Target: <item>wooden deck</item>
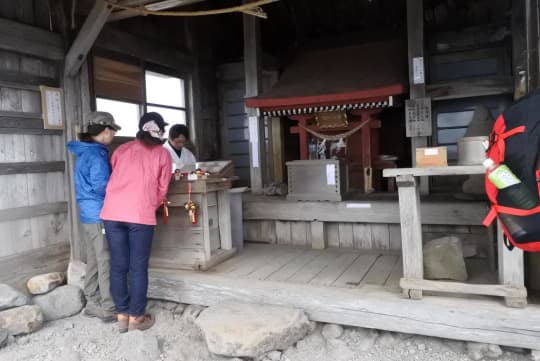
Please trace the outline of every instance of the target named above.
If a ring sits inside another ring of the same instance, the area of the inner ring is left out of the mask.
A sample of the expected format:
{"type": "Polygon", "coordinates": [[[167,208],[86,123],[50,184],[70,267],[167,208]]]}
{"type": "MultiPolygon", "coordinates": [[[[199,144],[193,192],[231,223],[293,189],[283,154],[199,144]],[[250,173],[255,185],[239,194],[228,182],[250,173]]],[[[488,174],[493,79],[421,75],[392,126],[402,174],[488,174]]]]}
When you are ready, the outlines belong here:
{"type": "MultiPolygon", "coordinates": [[[[540,345],[540,305],[530,304],[524,309],[507,308],[501,298],[478,296],[474,297],[440,296],[426,293],[424,299],[418,301],[402,298],[398,282],[402,275],[401,258],[399,253],[340,249],[314,250],[307,248],[287,246],[249,244],[236,256],[205,272],[163,270],[151,269],[149,293],[150,297],[203,305],[210,305],[228,300],[283,305],[304,309],[311,320],[431,336],[491,343],[535,349],[540,345]]],[[[490,270],[484,261],[468,263],[471,282],[486,283],[496,278],[495,272],[490,270]]]]}

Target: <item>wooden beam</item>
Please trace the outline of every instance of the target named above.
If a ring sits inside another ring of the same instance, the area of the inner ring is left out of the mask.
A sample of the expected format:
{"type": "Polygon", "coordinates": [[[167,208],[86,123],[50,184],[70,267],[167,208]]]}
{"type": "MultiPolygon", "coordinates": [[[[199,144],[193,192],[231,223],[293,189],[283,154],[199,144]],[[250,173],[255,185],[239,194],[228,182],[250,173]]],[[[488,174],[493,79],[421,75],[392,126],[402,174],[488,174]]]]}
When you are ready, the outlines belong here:
{"type": "Polygon", "coordinates": [[[514,90],[513,80],[512,77],[495,77],[497,78],[485,79],[475,79],[463,80],[441,83],[427,85],[426,90],[428,96],[432,98],[432,100],[439,100],[458,99],[481,96],[507,94],[512,94],[514,90]]]}
{"type": "Polygon", "coordinates": [[[486,295],[517,298],[527,298],[527,291],[525,287],[517,288],[509,285],[489,284],[470,284],[458,282],[442,281],[438,281],[402,278],[400,281],[400,287],[406,289],[419,289],[427,291],[450,293],[457,293],[473,295],[486,295]]]}
{"type": "Polygon", "coordinates": [[[525,95],[528,91],[527,70],[527,45],[525,31],[525,0],[514,0],[512,3],[511,28],[512,36],[512,73],[514,80],[514,99],[518,99],[525,95]]]}
{"type": "MultiPolygon", "coordinates": [[[[252,97],[258,95],[262,87],[262,80],[261,65],[262,59],[260,39],[260,28],[259,19],[251,15],[243,14],[244,34],[244,67],[245,75],[246,97],[252,97]]],[[[262,152],[265,152],[264,126],[262,117],[257,114],[257,110],[252,108],[247,108],[247,113],[249,120],[250,150],[249,148],[250,160],[250,185],[253,193],[258,194],[262,193],[263,185],[263,170],[265,166],[263,163],[264,158],[262,152]]]]}
{"type": "MultiPolygon", "coordinates": [[[[274,200],[263,199],[243,201],[243,220],[274,220],[297,221],[349,222],[400,224],[400,219],[398,201],[379,201],[319,202],[312,201],[294,202],[283,200],[274,200]]],[[[421,209],[422,219],[425,224],[454,225],[481,225],[484,217],[488,210],[486,202],[475,202],[448,200],[435,202],[421,202],[421,209]]]]}
{"type": "MultiPolygon", "coordinates": [[[[423,0],[406,0],[407,14],[408,55],[409,70],[410,99],[424,98],[426,94],[425,89],[426,71],[424,56],[424,15],[423,0]]],[[[413,167],[416,165],[416,148],[428,146],[428,137],[411,137],[411,147],[413,167]]],[[[421,194],[425,194],[429,193],[429,179],[425,177],[420,180],[419,188],[421,194]]]]}
{"type": "Polygon", "coordinates": [[[13,208],[0,210],[0,222],[2,222],[29,218],[58,213],[63,213],[67,212],[67,202],[58,202],[54,203],[48,203],[31,206],[13,208]]]}
{"type": "Polygon", "coordinates": [[[63,42],[61,38],[58,34],[34,27],[26,25],[13,21],[5,19],[0,19],[0,49],[12,51],[23,54],[30,55],[53,60],[62,60],[64,57],[64,51],[63,42]]]}
{"type": "Polygon", "coordinates": [[[66,272],[69,259],[69,243],[58,243],[41,248],[24,252],[14,255],[0,258],[0,282],[8,284],[27,294],[26,281],[31,277],[40,274],[52,272],[66,272]]]}
{"type": "Polygon", "coordinates": [[[435,176],[458,175],[485,174],[485,168],[481,165],[476,166],[453,166],[437,167],[415,168],[401,168],[383,169],[383,177],[394,177],[402,175],[421,176],[435,176]]]}
{"type": "MultiPolygon", "coordinates": [[[[139,5],[148,4],[143,7],[147,10],[156,11],[164,10],[176,7],[184,6],[197,3],[204,1],[205,0],[170,0],[160,1],[154,2],[146,0],[147,1],[133,1],[126,3],[128,4],[123,3],[123,5],[129,6],[134,5],[139,5]]],[[[116,21],[133,17],[140,15],[136,12],[127,10],[120,10],[112,13],[109,17],[107,21],[110,22],[116,21]]]]}
{"type": "Polygon", "coordinates": [[[95,45],[96,48],[106,50],[113,51],[129,55],[142,60],[174,69],[178,69],[188,73],[192,71],[194,67],[194,59],[192,55],[185,53],[173,48],[161,45],[158,48],[155,43],[140,38],[134,35],[114,29],[109,26],[105,26],[103,30],[97,39],[95,45]]]}
{"type": "MultiPolygon", "coordinates": [[[[497,221],[497,241],[498,259],[499,283],[516,288],[524,288],[524,254],[522,250],[516,248],[511,251],[508,250],[504,244],[503,233],[500,223],[497,221]]],[[[505,296],[505,301],[508,306],[521,308],[528,304],[526,296],[505,296]]]]}
{"type": "Polygon", "coordinates": [[[65,168],[65,161],[46,161],[44,162],[30,162],[8,163],[0,163],[0,175],[2,175],[32,173],[63,172],[64,172],[65,168]]]}
{"type": "Polygon", "coordinates": [[[419,301],[404,299],[396,292],[391,292],[375,286],[350,289],[307,285],[226,277],[211,273],[150,270],[148,297],[184,303],[209,306],[228,301],[271,304],[301,309],[306,312],[310,320],[413,334],[518,347],[537,349],[540,342],[540,305],[530,305],[525,309],[509,309],[496,300],[485,298],[474,299],[468,298],[431,296],[419,301]]]}
{"type": "Polygon", "coordinates": [[[66,56],[64,74],[68,76],[73,77],[79,70],[86,59],[86,55],[94,43],[98,36],[112,10],[112,6],[108,4],[103,0],[96,0],[96,1],[91,11],[85,21],[75,40],[71,46],[66,56]]]}
{"type": "Polygon", "coordinates": [[[44,129],[43,124],[42,115],[37,113],[8,112],[4,111],[0,111],[0,134],[31,134],[54,135],[63,135],[63,130],[44,129]]]}

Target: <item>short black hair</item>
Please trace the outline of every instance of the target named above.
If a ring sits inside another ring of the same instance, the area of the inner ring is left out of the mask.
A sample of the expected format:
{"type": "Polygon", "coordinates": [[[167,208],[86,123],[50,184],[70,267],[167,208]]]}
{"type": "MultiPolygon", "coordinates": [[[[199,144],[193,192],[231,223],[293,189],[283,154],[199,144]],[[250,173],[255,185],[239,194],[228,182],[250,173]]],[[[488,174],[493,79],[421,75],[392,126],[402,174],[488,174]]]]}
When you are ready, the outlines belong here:
{"type": "Polygon", "coordinates": [[[80,141],[85,142],[94,142],[93,137],[98,135],[107,128],[113,129],[115,129],[107,125],[96,124],[92,124],[87,127],[87,132],[82,132],[78,134],[78,137],[80,141]]]}
{"type": "Polygon", "coordinates": [[[184,135],[185,139],[189,139],[189,132],[188,127],[182,124],[175,124],[170,128],[169,133],[169,138],[171,139],[175,139],[181,135],[184,135]]]}

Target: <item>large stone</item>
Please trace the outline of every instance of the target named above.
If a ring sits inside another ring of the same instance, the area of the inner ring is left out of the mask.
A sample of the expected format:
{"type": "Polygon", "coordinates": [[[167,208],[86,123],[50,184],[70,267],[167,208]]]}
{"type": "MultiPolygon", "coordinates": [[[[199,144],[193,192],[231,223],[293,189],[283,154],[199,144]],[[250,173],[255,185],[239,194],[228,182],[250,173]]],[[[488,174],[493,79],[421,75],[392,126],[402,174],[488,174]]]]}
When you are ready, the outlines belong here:
{"type": "Polygon", "coordinates": [[[65,279],[65,274],[62,272],[51,272],[53,273],[44,274],[33,277],[27,281],[27,287],[30,293],[34,295],[38,295],[46,293],[52,290],[63,283],[64,283],[65,279]]]}
{"type": "Polygon", "coordinates": [[[0,311],[11,308],[25,305],[29,302],[27,296],[16,290],[12,287],[6,284],[0,284],[0,311]]]}
{"type": "Polygon", "coordinates": [[[160,359],[160,352],[158,340],[156,337],[141,331],[131,331],[120,336],[120,344],[116,352],[117,358],[118,359],[133,361],[152,361],[160,359]]]}
{"type": "Polygon", "coordinates": [[[0,312],[0,328],[6,328],[11,335],[17,335],[30,333],[40,329],[43,323],[43,315],[40,308],[35,305],[26,305],[20,307],[14,308],[0,312]]]}
{"type": "Polygon", "coordinates": [[[493,359],[498,359],[503,353],[501,349],[498,345],[471,342],[467,342],[467,353],[470,358],[475,361],[482,360],[486,358],[493,359]]]}
{"type": "Polygon", "coordinates": [[[250,357],[254,358],[273,350],[283,350],[289,347],[306,335],[310,328],[310,323],[303,311],[296,309],[277,306],[229,302],[209,307],[201,312],[195,322],[200,328],[206,340],[209,349],[212,353],[230,357],[250,357]]]}
{"type": "Polygon", "coordinates": [[[327,340],[336,339],[340,337],[343,333],[343,328],[341,325],[333,324],[327,324],[323,326],[322,330],[322,334],[327,340]]]}
{"type": "Polygon", "coordinates": [[[44,321],[50,321],[65,318],[71,316],[80,312],[85,304],[85,299],[82,290],[75,286],[68,285],[59,287],[48,293],[43,295],[35,296],[33,302],[41,308],[44,316],[44,321]]]}
{"type": "Polygon", "coordinates": [[[9,334],[9,333],[7,329],[1,328],[0,329],[0,349],[7,345],[9,334]]]}
{"type": "Polygon", "coordinates": [[[435,239],[427,242],[424,248],[424,274],[426,279],[432,279],[436,280],[441,279],[449,280],[466,281],[468,277],[464,258],[461,239],[452,236],[435,239]]]}
{"type": "Polygon", "coordinates": [[[67,273],[67,284],[79,287],[82,290],[84,290],[84,285],[86,274],[86,264],[80,261],[70,261],[68,266],[67,273]]]}

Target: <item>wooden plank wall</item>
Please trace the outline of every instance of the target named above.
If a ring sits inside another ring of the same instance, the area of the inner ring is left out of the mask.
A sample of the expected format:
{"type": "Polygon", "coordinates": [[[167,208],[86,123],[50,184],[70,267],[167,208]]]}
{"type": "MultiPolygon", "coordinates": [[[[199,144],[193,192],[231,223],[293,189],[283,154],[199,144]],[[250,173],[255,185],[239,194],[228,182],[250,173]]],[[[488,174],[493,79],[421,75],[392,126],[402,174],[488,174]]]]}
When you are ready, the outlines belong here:
{"type": "MultiPolygon", "coordinates": [[[[325,234],[328,247],[357,249],[396,250],[401,250],[401,233],[399,224],[369,223],[341,222],[325,222],[325,234]]],[[[311,222],[303,221],[261,220],[244,220],[244,237],[245,241],[275,244],[303,246],[311,246],[311,222]]],[[[482,226],[423,225],[423,240],[427,241],[444,236],[455,235],[461,238],[464,243],[485,244],[487,237],[487,230],[482,226]]]]}
{"type": "MultiPolygon", "coordinates": [[[[17,28],[18,37],[26,45],[33,41],[36,47],[21,46],[17,52],[17,41],[13,34],[3,33],[0,43],[0,189],[0,232],[2,239],[0,250],[0,281],[14,281],[7,276],[15,274],[20,278],[37,270],[47,271],[64,267],[67,261],[66,257],[69,246],[65,169],[65,142],[63,131],[43,129],[39,85],[59,86],[60,68],[58,56],[62,52],[60,36],[31,26],[24,25],[20,22],[32,23],[42,10],[34,9],[33,1],[22,1],[16,11],[10,19],[21,21],[17,23],[0,18],[0,26],[10,29],[17,28]],[[32,12],[32,16],[24,17],[25,9],[32,12]]],[[[9,2],[4,2],[0,7],[0,16],[10,15],[9,2]]]]}

